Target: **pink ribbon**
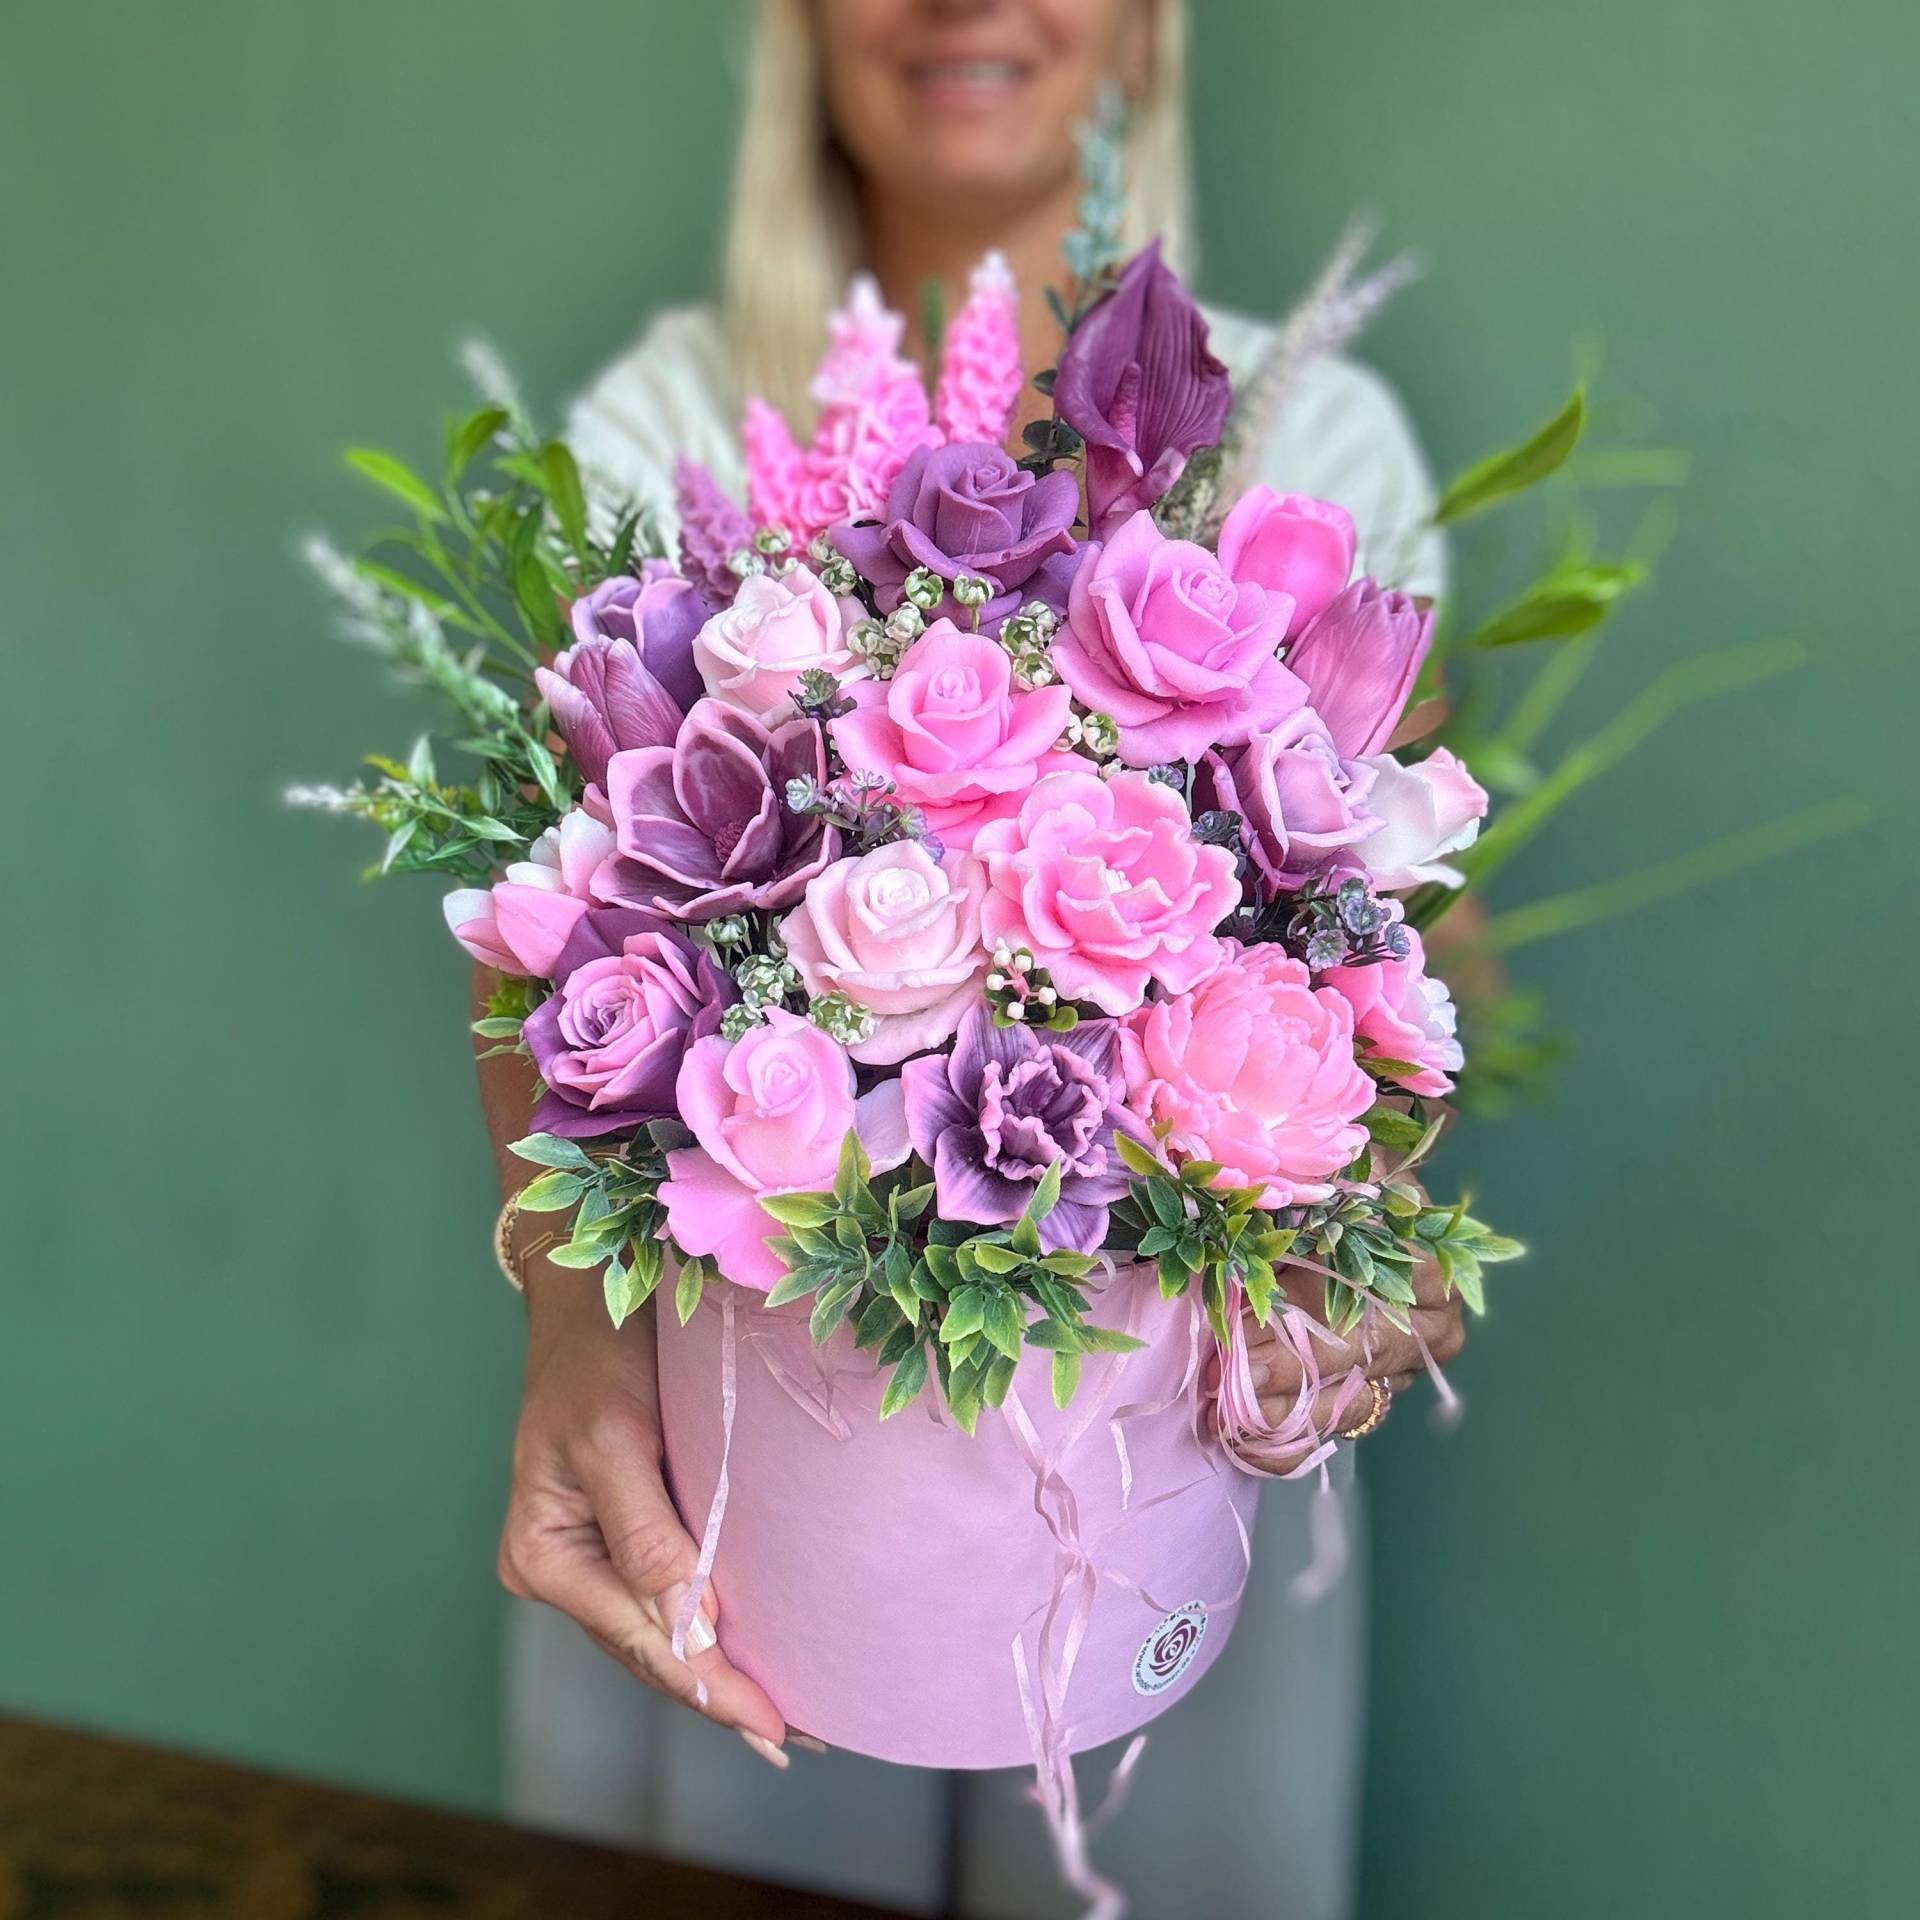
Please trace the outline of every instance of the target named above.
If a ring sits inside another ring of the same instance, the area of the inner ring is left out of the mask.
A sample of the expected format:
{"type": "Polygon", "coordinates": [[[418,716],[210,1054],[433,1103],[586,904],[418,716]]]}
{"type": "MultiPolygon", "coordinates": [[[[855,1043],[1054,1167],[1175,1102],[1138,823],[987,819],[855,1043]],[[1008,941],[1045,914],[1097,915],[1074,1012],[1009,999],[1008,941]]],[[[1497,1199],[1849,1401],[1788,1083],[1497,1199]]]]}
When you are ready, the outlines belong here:
{"type": "MultiPolygon", "coordinates": [[[[730,1455],[737,1408],[737,1353],[736,1302],[731,1286],[722,1291],[720,1310],[722,1317],[721,1362],[722,1450],[718,1474],[692,1579],[676,1615],[671,1642],[674,1659],[685,1663],[687,1638],[711,1574],[730,1493],[730,1455]]],[[[696,1702],[703,1710],[709,1702],[705,1680],[696,1680],[696,1702]]]]}

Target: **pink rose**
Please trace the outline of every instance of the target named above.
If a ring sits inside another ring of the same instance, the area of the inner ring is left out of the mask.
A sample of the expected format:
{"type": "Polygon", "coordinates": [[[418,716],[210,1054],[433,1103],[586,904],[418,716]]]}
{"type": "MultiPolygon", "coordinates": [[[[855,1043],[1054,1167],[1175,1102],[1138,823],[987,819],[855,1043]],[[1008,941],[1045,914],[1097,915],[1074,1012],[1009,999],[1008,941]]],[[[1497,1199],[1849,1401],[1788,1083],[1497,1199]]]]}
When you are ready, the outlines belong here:
{"type": "Polygon", "coordinates": [[[1194,758],[1211,746],[1238,744],[1308,701],[1305,686],[1276,656],[1295,612],[1292,596],[1234,578],[1213,554],[1193,543],[1166,539],[1144,510],[1131,516],[1105,545],[1089,545],[1070,590],[1066,623],[1052,643],[1051,657],[1062,678],[1086,707],[1109,714],[1120,727],[1120,757],[1133,767],[1194,758]]]}
{"type": "Polygon", "coordinates": [[[938,861],[916,842],[896,842],[832,865],[808,884],[803,903],[783,920],[780,931],[811,995],[838,992],[878,1016],[874,1036],[850,1049],[853,1058],[867,1064],[893,1064],[951,1038],[968,1006],[977,1000],[987,964],[979,926],[986,879],[980,862],[963,853],[938,861]]]}
{"type": "Polygon", "coordinates": [[[796,564],[783,575],[757,574],[744,579],[732,603],[706,620],[693,641],[693,660],[711,696],[765,721],[790,705],[803,673],[815,667],[843,677],[857,666],[844,642],[842,606],[807,568],[796,564]]]}
{"type": "Polygon", "coordinates": [[[1368,803],[1384,824],[1354,849],[1381,891],[1397,891],[1425,884],[1462,885],[1466,877],[1442,858],[1472,845],[1488,806],[1488,796],[1453,752],[1441,747],[1420,762],[1404,766],[1390,755],[1380,755],[1361,763],[1373,769],[1375,777],[1368,803]]]}
{"type": "Polygon", "coordinates": [[[1346,998],[1330,988],[1314,988],[1306,966],[1272,945],[1242,948],[1230,941],[1223,965],[1190,993],[1142,1008],[1122,1026],[1122,1054],[1131,1108],[1150,1125],[1169,1129],[1167,1139],[1178,1154],[1220,1163],[1226,1184],[1259,1188],[1263,1205],[1276,1208],[1325,1201],[1333,1192],[1329,1179],[1354,1158],[1369,1137],[1358,1119],[1375,1101],[1374,1083],[1355,1062],[1353,1012],[1346,998]]]}
{"type": "Polygon", "coordinates": [[[1139,773],[1123,772],[1105,780],[1091,772],[1067,771],[1041,778],[1011,818],[990,822],[977,834],[974,851],[986,862],[990,888],[982,916],[986,939],[1028,947],[1065,997],[1090,999],[1111,1015],[1138,1007],[1152,981],[1175,993],[1189,989],[1217,964],[1223,947],[1213,930],[1241,898],[1232,853],[1195,842],[1185,804],[1172,789],[1139,773]]]}
{"type": "Polygon", "coordinates": [[[1084,764],[1054,747],[1068,720],[1072,696],[1064,685],[1017,691],[1008,654],[996,641],[941,619],[934,621],[903,656],[890,682],[862,682],[851,691],[858,710],[830,722],[830,731],[847,766],[882,773],[894,780],[900,799],[921,806],[930,830],[949,845],[970,849],[981,824],[1010,814],[1041,776],[1084,764]]]}
{"type": "Polygon", "coordinates": [[[1419,1074],[1402,1077],[1401,1084],[1422,1095],[1439,1096],[1451,1092],[1454,1082],[1450,1077],[1464,1065],[1464,1053],[1456,1038],[1456,1010],[1445,982],[1425,971],[1424,949],[1418,931],[1407,928],[1409,951],[1404,959],[1330,969],[1320,976],[1323,985],[1338,991],[1353,1009],[1355,1032],[1371,1041],[1379,1055],[1419,1067],[1419,1074]]]}
{"type": "Polygon", "coordinates": [[[1216,547],[1221,564],[1236,581],[1247,581],[1291,597],[1294,603],[1286,638],[1297,636],[1346,586],[1352,569],[1356,543],[1353,522],[1343,507],[1301,495],[1279,496],[1266,486],[1256,486],[1243,495],[1223,522],[1216,547]]]}
{"type": "Polygon", "coordinates": [[[577,807],[533,842],[526,859],[507,865],[502,879],[489,889],[457,889],[446,896],[442,906],[453,936],[479,961],[511,975],[550,978],[563,947],[592,902],[589,887],[594,870],[615,850],[613,830],[577,807]]]}
{"type": "Polygon", "coordinates": [[[1356,758],[1377,754],[1386,746],[1404,711],[1432,641],[1434,625],[1431,607],[1406,594],[1385,589],[1368,577],[1343,588],[1290,646],[1287,664],[1309,690],[1308,697],[1341,754],[1356,758]]]}
{"type": "Polygon", "coordinates": [[[768,1292],[785,1271],[766,1243],[785,1231],[758,1203],[767,1194],[830,1189],[846,1134],[857,1129],[876,1171],[902,1163],[909,1151],[900,1082],[891,1079],[857,1102],[852,1064],[839,1044],[798,1015],[776,1008],[736,1043],[716,1035],[694,1042],[682,1063],[675,1088],[678,1111],[699,1144],[668,1154],[670,1178],[659,1189],[671,1237],[686,1254],[715,1256],[727,1280],[768,1292]]]}

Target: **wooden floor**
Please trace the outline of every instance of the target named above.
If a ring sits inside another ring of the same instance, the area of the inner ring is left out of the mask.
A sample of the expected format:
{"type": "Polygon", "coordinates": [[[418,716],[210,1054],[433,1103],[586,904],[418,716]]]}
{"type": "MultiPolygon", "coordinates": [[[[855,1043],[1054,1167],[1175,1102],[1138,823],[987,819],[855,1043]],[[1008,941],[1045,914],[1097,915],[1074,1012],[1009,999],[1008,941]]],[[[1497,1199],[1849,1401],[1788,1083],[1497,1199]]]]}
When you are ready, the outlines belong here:
{"type": "Polygon", "coordinates": [[[880,1910],[510,1829],[498,1824],[251,1772],[242,1768],[0,1717],[0,1920],[450,1920],[887,1920],[880,1910]]]}

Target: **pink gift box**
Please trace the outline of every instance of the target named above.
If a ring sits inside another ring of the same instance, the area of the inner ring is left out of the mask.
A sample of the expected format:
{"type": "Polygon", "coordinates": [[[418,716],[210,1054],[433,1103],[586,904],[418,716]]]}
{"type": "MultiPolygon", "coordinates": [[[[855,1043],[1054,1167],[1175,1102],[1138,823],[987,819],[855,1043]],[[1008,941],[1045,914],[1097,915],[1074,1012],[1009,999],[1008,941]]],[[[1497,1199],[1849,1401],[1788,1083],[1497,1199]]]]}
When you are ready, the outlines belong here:
{"type": "Polygon", "coordinates": [[[726,1340],[733,1340],[736,1401],[727,1465],[728,1492],[711,1569],[727,1656],[765,1689],[791,1725],[838,1747],[903,1764],[986,1769],[1053,1760],[1130,1734],[1183,1696],[1224,1648],[1237,1618],[1259,1485],[1224,1458],[1197,1400],[1211,1341],[1189,1300],[1162,1300],[1151,1268],[1126,1267],[1104,1288],[1092,1317],[1149,1342],[1127,1355],[1088,1355],[1073,1403],[1054,1407],[1048,1353],[1028,1350],[1004,1410],[984,1410],[972,1438],[950,1424],[933,1386],[898,1416],[879,1422],[880,1377],[844,1327],[823,1349],[810,1342],[805,1302],[773,1311],[739,1288],[712,1287],[687,1327],[669,1310],[658,1316],[661,1402],[670,1486],[691,1535],[706,1534],[726,1441],[722,1390],[726,1340]]]}

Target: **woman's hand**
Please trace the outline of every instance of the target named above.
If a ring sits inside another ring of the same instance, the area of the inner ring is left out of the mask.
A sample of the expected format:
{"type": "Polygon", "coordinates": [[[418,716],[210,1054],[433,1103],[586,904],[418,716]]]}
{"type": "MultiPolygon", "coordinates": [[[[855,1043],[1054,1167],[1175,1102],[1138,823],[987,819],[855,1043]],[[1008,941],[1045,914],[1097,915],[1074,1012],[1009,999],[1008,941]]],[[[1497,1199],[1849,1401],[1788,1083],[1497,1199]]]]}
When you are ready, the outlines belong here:
{"type": "MultiPolygon", "coordinates": [[[[1345,1338],[1316,1337],[1312,1346],[1320,1380],[1312,1410],[1312,1430],[1323,1435],[1336,1416],[1345,1430],[1367,1419],[1370,1395],[1355,1405],[1347,1377],[1355,1371],[1395,1395],[1413,1382],[1425,1364],[1419,1341],[1372,1314],[1345,1338]]],[[[1290,1418],[1305,1383],[1305,1372],[1297,1355],[1269,1323],[1251,1331],[1248,1346],[1250,1370],[1262,1414],[1275,1427],[1290,1418]]],[[[1466,1339],[1460,1295],[1447,1296],[1436,1261],[1423,1260],[1415,1267],[1413,1325],[1434,1362],[1444,1364],[1459,1353],[1466,1339]]],[[[1284,1268],[1281,1277],[1288,1301],[1324,1324],[1324,1283],[1321,1276],[1300,1268],[1284,1268]]],[[[1305,1459],[1315,1442],[1304,1437],[1296,1450],[1305,1459]]],[[[1271,1463],[1284,1472],[1288,1462],[1277,1456],[1271,1463]]]]}
{"type": "Polygon", "coordinates": [[[663,1482],[654,1329],[650,1311],[637,1312],[618,1330],[611,1325],[591,1276],[559,1269],[538,1258],[526,1263],[530,1334],[522,1404],[514,1450],[513,1481],[499,1557],[500,1576],[510,1592],[554,1606],[571,1617],[610,1655],[652,1687],[692,1706],[704,1681],[706,1714],[738,1730],[756,1753],[785,1768],[785,1722],[764,1691],[728,1663],[715,1641],[717,1606],[709,1585],[688,1637],[685,1663],[672,1652],[673,1625],[695,1570],[697,1554],[663,1482]]]}

